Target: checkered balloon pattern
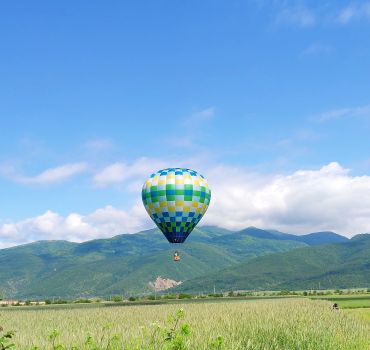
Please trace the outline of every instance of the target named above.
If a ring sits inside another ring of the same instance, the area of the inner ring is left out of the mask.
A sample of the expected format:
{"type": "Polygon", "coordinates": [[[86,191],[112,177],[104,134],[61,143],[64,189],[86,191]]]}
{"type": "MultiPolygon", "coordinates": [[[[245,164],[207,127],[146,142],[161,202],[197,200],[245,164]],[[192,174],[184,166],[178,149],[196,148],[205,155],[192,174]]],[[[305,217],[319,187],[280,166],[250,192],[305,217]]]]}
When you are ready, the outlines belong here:
{"type": "Polygon", "coordinates": [[[168,168],[157,172],[153,174],[145,181],[142,191],[142,199],[146,210],[152,219],[167,238],[170,243],[183,243],[206,212],[211,198],[211,192],[208,186],[208,181],[201,175],[193,170],[181,168],[168,168]]]}

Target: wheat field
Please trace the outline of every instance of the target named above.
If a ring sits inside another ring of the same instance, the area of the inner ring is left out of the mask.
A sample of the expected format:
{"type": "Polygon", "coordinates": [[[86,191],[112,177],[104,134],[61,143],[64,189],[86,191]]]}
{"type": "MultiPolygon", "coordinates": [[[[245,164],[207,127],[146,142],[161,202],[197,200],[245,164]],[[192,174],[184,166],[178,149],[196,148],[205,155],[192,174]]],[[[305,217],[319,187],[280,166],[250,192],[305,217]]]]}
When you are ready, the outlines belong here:
{"type": "Polygon", "coordinates": [[[60,309],[41,307],[37,309],[17,308],[13,307],[0,310],[0,325],[6,330],[16,331],[13,341],[16,349],[38,349],[42,350],[59,349],[99,350],[104,349],[175,349],[210,349],[291,350],[347,350],[352,349],[365,350],[370,349],[370,327],[368,323],[349,313],[331,310],[329,302],[300,299],[244,301],[166,305],[155,305],[120,307],[121,306],[60,309]],[[181,307],[183,310],[179,318],[173,318],[181,307]],[[172,330],[173,340],[167,339],[172,330]]]}

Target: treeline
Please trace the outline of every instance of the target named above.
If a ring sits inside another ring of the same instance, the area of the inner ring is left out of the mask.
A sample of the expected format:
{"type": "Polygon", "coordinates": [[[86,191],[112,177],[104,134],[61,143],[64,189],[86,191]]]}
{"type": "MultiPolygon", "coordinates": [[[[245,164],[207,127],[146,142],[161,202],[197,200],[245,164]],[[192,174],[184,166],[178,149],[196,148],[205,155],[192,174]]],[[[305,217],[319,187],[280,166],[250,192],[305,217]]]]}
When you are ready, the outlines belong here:
{"type": "Polygon", "coordinates": [[[107,298],[79,298],[74,300],[60,299],[31,300],[17,301],[5,303],[0,298],[0,304],[2,307],[11,306],[30,306],[49,305],[72,304],[111,303],[130,303],[135,302],[140,303],[156,301],[176,300],[195,299],[229,298],[253,298],[276,297],[282,297],[297,296],[306,297],[332,295],[346,295],[365,294],[370,293],[370,288],[366,289],[359,289],[343,290],[339,289],[333,290],[320,290],[298,291],[283,290],[279,291],[250,291],[246,292],[238,291],[231,291],[223,293],[195,294],[186,293],[170,294],[153,294],[142,296],[134,296],[126,297],[122,295],[114,295],[107,298]]]}

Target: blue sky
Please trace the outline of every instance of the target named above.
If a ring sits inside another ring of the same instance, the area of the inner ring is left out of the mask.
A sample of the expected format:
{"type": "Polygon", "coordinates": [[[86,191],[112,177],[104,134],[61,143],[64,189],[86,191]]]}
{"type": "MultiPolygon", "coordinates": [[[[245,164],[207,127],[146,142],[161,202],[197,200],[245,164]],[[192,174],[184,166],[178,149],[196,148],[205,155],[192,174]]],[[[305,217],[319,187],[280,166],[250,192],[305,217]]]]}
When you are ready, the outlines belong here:
{"type": "Polygon", "coordinates": [[[82,240],[138,230],[151,226],[140,203],[139,188],[147,174],[163,166],[188,166],[202,171],[214,185],[214,199],[206,223],[235,228],[251,224],[301,233],[318,229],[332,229],[349,235],[370,230],[366,219],[370,211],[370,201],[361,197],[370,191],[370,156],[369,151],[370,111],[370,1],[262,1],[140,1],[82,2],[8,1],[2,3],[0,14],[0,199],[0,247],[48,238],[82,240]],[[313,214],[317,201],[328,200],[327,217],[321,217],[322,208],[313,214]],[[301,191],[302,187],[308,187],[298,204],[293,194],[301,191]],[[298,186],[295,177],[303,173],[304,178],[298,186]],[[327,194],[327,182],[337,185],[327,194]],[[235,207],[240,208],[240,215],[235,216],[235,207]],[[294,200],[285,193],[292,193],[294,200]]]}

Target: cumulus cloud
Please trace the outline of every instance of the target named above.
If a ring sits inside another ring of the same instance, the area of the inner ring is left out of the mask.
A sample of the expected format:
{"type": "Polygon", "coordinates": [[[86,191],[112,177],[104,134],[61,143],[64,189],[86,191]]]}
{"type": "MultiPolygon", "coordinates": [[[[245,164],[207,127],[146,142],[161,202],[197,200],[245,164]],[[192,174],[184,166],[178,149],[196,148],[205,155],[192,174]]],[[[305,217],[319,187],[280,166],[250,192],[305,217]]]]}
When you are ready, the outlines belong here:
{"type": "Polygon", "coordinates": [[[154,171],[158,170],[162,168],[173,166],[168,162],[164,162],[160,160],[142,157],[130,164],[122,162],[117,162],[109,165],[105,167],[96,173],[93,178],[93,182],[96,186],[101,187],[106,187],[111,185],[120,184],[126,182],[129,188],[137,189],[137,178],[140,178],[140,187],[142,184],[142,179],[146,178],[150,174],[154,171]]]}
{"type": "MultiPolygon", "coordinates": [[[[212,198],[210,208],[201,223],[219,226],[236,230],[251,226],[263,228],[272,228],[287,232],[300,234],[317,231],[330,230],[349,236],[359,233],[370,232],[370,176],[352,176],[349,170],[334,162],[314,170],[301,170],[285,175],[266,175],[253,172],[242,168],[218,165],[198,169],[208,177],[212,192],[212,198]]],[[[72,213],[64,217],[52,211],[48,211],[42,215],[15,222],[8,222],[0,225],[0,247],[15,245],[42,239],[64,239],[78,242],[101,237],[109,237],[122,233],[133,233],[153,226],[141,202],[136,202],[128,211],[108,206],[86,215],[72,213]]],[[[138,160],[139,164],[146,162],[138,160]]]]}
{"type": "Polygon", "coordinates": [[[87,170],[88,165],[84,162],[80,162],[78,163],[73,163],[65,164],[61,166],[50,168],[34,176],[29,176],[19,175],[12,166],[2,166],[0,169],[1,174],[6,177],[15,182],[26,184],[42,185],[46,185],[63,182],[74,176],[79,174],[87,170]]]}
{"type": "Polygon", "coordinates": [[[94,176],[93,180],[95,184],[101,186],[105,186],[109,184],[112,184],[121,182],[127,178],[128,176],[129,169],[127,169],[127,165],[123,163],[114,163],[104,168],[100,171],[94,176]]]}
{"type": "Polygon", "coordinates": [[[71,213],[65,217],[50,210],[38,216],[26,219],[13,223],[7,223],[0,226],[0,248],[10,247],[15,245],[28,243],[39,240],[65,240],[79,242],[98,238],[111,237],[118,234],[135,232],[152,226],[141,203],[137,203],[129,210],[118,209],[111,206],[107,206],[97,210],[87,215],[83,215],[76,213],[71,213]]]}
{"type": "Polygon", "coordinates": [[[357,233],[370,232],[370,176],[351,176],[349,171],[334,161],[318,170],[300,170],[288,175],[267,176],[246,172],[237,168],[215,168],[208,175],[213,191],[213,197],[210,210],[205,218],[205,222],[233,229],[241,229],[248,226],[255,226],[265,228],[272,228],[292,233],[306,233],[315,231],[330,230],[350,236],[357,233]]]}

